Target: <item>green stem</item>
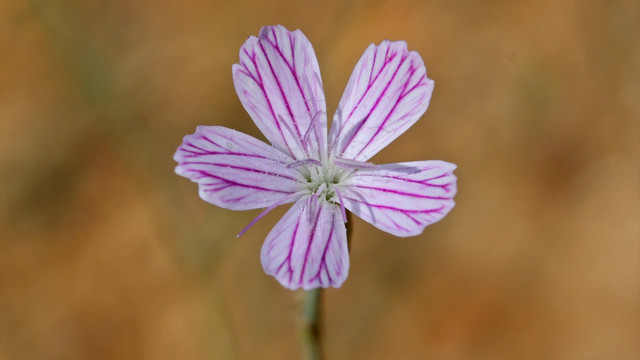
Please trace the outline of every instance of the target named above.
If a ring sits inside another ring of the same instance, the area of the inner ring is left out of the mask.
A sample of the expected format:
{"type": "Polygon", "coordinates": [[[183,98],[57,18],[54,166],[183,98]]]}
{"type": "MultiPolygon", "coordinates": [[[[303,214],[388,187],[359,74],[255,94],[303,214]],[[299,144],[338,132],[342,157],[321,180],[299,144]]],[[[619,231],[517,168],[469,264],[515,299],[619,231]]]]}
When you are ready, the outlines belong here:
{"type": "Polygon", "coordinates": [[[302,315],[302,327],[301,338],[303,349],[303,360],[321,360],[322,358],[321,348],[320,315],[320,303],[322,292],[322,288],[318,288],[309,291],[305,291],[303,296],[302,315]]]}

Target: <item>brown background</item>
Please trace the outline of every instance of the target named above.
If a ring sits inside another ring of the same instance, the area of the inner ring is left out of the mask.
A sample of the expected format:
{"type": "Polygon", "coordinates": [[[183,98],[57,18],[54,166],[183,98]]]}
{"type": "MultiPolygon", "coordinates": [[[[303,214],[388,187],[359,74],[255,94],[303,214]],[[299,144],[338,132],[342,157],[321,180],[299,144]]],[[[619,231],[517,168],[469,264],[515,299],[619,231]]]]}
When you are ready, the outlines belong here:
{"type": "Polygon", "coordinates": [[[172,155],[184,135],[192,133],[197,125],[224,125],[261,137],[236,97],[230,71],[243,41],[263,26],[278,23],[303,30],[315,46],[324,80],[329,109],[335,109],[352,68],[368,43],[402,39],[421,54],[436,85],[429,111],[413,128],[373,159],[377,163],[440,158],[458,164],[459,190],[456,209],[416,238],[398,239],[355,220],[350,275],[343,288],[326,292],[325,347],[329,359],[638,359],[639,353],[639,10],[637,1],[306,1],[159,1],[1,0],[1,144],[0,359],[296,359],[299,355],[295,329],[298,294],[284,289],[260,269],[259,252],[264,237],[286,209],[274,211],[238,240],[233,236],[259,212],[234,212],[216,208],[198,199],[195,185],[173,173],[172,155]]]}

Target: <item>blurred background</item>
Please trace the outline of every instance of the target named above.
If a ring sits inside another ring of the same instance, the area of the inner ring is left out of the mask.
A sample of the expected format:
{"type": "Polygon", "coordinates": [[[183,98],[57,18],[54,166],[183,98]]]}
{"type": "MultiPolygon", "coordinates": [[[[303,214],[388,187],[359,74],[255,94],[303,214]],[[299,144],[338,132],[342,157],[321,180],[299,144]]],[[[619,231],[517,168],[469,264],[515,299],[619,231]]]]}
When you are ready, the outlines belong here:
{"type": "Polygon", "coordinates": [[[440,159],[458,164],[459,190],[453,212],[416,238],[398,239],[354,218],[350,276],[341,289],[328,290],[324,299],[325,350],[328,359],[637,359],[640,354],[639,33],[638,1],[384,1],[158,1],[1,0],[0,135],[0,359],[298,359],[297,328],[300,293],[288,291],[263,273],[259,259],[261,243],[287,207],[272,212],[238,240],[234,235],[260,212],[234,212],[213,207],[198,198],[196,185],[174,174],[172,156],[183,136],[194,132],[196,125],[223,125],[263,138],[236,98],[230,71],[243,41],[265,25],[278,24],[301,29],[316,47],[330,112],[336,107],[352,68],[368,44],[402,39],[421,54],[436,86],[429,110],[416,125],[373,159],[374,163],[440,159]]]}

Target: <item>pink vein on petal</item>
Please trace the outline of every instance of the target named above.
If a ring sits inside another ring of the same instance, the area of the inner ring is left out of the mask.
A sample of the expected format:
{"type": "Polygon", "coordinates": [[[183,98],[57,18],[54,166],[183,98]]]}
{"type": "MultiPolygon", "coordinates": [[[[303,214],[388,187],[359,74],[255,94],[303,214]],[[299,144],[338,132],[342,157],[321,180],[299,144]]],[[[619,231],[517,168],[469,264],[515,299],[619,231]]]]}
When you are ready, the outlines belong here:
{"type": "Polygon", "coordinates": [[[433,82],[426,77],[426,70],[418,53],[408,51],[404,42],[390,42],[386,41],[377,46],[370,46],[361,58],[353,72],[341,101],[330,131],[330,142],[334,156],[361,161],[366,161],[409,128],[427,109],[433,85],[433,82]],[[368,78],[362,74],[365,68],[370,72],[368,78]]]}
{"type": "Polygon", "coordinates": [[[223,127],[206,127],[200,126],[195,134],[186,136],[182,144],[175,153],[174,158],[178,163],[176,172],[199,184],[199,193],[202,199],[215,205],[232,210],[242,210],[264,208],[300,190],[303,179],[299,171],[286,167],[293,159],[280,151],[248,135],[223,127]]]}
{"type": "MultiPolygon", "coordinates": [[[[299,160],[310,157],[317,157],[318,148],[308,150],[298,145],[315,115],[311,111],[309,101],[313,101],[322,111],[318,121],[326,128],[326,110],[322,94],[322,82],[317,82],[307,90],[300,81],[306,78],[319,78],[319,69],[313,48],[305,36],[299,31],[291,32],[281,26],[270,26],[262,29],[258,38],[252,37],[245,42],[241,51],[239,63],[234,65],[234,82],[241,101],[257,125],[273,145],[299,160]],[[294,131],[289,137],[281,126],[284,123],[294,131]],[[254,87],[246,79],[253,81],[254,87]]],[[[319,147],[322,142],[326,142],[326,136],[322,140],[313,146],[319,147]]]]}
{"type": "Polygon", "coordinates": [[[266,273],[275,276],[282,285],[291,289],[303,288],[308,289],[319,287],[339,287],[346,278],[348,270],[348,251],[346,247],[346,230],[342,221],[340,211],[337,206],[322,200],[315,202],[310,202],[308,198],[302,198],[296,202],[269,234],[262,249],[261,256],[263,266],[266,273]]]}
{"type": "Polygon", "coordinates": [[[398,236],[408,236],[420,234],[425,227],[443,218],[454,206],[453,198],[456,191],[456,178],[453,172],[455,165],[440,161],[423,161],[382,165],[370,170],[360,170],[352,175],[345,186],[343,195],[345,207],[364,220],[369,222],[380,229],[398,236]]]}

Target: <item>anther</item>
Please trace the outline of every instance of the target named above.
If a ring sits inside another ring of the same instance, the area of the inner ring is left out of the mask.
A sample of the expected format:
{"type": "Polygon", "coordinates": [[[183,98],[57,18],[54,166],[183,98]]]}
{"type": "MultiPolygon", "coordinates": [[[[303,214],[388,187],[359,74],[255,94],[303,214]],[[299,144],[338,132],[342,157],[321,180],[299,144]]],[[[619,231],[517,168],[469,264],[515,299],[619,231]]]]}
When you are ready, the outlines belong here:
{"type": "Polygon", "coordinates": [[[322,165],[323,164],[319,161],[314,159],[304,159],[306,160],[302,160],[296,161],[291,163],[286,166],[288,168],[294,168],[311,163],[313,164],[321,167],[322,165]]]}

